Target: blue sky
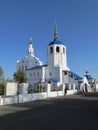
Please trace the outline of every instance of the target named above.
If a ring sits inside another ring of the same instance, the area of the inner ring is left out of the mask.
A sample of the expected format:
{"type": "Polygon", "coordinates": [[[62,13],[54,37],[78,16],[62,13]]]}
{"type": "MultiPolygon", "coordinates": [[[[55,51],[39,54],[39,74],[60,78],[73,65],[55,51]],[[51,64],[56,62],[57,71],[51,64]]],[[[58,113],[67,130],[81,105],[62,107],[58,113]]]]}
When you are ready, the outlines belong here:
{"type": "Polygon", "coordinates": [[[86,70],[89,70],[90,74],[94,77],[98,79],[98,24],[98,0],[0,0],[0,65],[3,69],[5,78],[9,77],[13,78],[13,74],[16,70],[16,62],[17,60],[22,58],[26,55],[28,47],[28,42],[30,37],[32,37],[33,41],[33,45],[35,53],[36,56],[40,58],[40,60],[46,63],[46,50],[47,46],[53,39],[54,20],[56,19],[57,24],[57,28],[59,36],[59,40],[63,42],[67,47],[67,51],[68,67],[69,67],[71,71],[73,71],[81,76],[83,76],[86,70]]]}

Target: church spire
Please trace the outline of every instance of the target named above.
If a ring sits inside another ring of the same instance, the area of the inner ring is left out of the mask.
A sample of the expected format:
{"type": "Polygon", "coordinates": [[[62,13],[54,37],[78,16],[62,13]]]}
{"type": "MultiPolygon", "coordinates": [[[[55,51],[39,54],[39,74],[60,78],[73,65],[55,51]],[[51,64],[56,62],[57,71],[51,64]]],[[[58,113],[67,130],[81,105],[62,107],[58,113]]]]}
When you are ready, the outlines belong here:
{"type": "Polygon", "coordinates": [[[54,40],[58,39],[58,35],[57,30],[56,20],[55,19],[54,26],[54,40]]]}
{"type": "Polygon", "coordinates": [[[32,44],[32,38],[30,36],[29,43],[30,44],[32,44]]]}
{"type": "Polygon", "coordinates": [[[32,38],[30,38],[29,43],[28,54],[30,54],[34,55],[34,50],[32,46],[33,42],[32,44],[32,38]]]}

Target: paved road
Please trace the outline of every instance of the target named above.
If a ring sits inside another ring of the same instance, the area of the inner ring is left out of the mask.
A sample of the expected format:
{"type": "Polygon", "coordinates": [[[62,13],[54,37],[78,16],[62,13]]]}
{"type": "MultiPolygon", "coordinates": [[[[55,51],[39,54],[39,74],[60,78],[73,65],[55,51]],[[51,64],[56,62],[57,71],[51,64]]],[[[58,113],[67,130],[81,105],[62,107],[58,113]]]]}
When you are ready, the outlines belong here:
{"type": "Polygon", "coordinates": [[[98,97],[92,96],[88,97],[88,96],[77,95],[73,95],[73,96],[62,97],[49,99],[35,101],[22,104],[16,104],[8,106],[0,106],[0,130],[43,130],[98,130],[98,97]]]}

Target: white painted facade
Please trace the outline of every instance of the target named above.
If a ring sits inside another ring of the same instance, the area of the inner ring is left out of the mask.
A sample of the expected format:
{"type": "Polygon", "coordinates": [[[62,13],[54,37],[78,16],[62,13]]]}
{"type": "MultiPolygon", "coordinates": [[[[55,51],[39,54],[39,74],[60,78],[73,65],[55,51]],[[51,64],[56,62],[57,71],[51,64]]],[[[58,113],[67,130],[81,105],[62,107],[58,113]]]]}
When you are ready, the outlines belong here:
{"type": "Polygon", "coordinates": [[[78,85],[78,81],[80,80],[78,76],[72,73],[67,65],[67,53],[65,44],[58,40],[58,35],[55,27],[54,36],[54,40],[48,44],[47,51],[47,58],[46,65],[42,65],[44,64],[34,55],[34,49],[32,43],[32,39],[30,39],[29,46],[27,53],[27,55],[22,59],[17,61],[17,71],[19,70],[24,71],[26,72],[27,82],[28,83],[32,86],[34,87],[37,83],[42,82],[59,82],[63,84],[74,84],[78,85]]]}
{"type": "Polygon", "coordinates": [[[34,54],[34,52],[32,40],[30,37],[29,46],[29,47],[27,51],[27,55],[22,59],[21,60],[17,60],[17,72],[18,70],[25,71],[25,73],[27,69],[37,66],[43,65],[43,63],[38,59],[40,58],[37,58],[34,54]]]}

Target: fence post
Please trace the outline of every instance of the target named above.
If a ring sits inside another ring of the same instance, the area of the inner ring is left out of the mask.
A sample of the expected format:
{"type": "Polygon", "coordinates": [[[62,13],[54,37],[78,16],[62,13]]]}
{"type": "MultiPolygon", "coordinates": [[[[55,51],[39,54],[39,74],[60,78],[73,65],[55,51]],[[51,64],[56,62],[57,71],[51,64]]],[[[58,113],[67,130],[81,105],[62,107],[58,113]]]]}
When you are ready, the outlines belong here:
{"type": "Polygon", "coordinates": [[[51,97],[50,96],[50,84],[47,83],[47,98],[51,97]]]}

